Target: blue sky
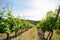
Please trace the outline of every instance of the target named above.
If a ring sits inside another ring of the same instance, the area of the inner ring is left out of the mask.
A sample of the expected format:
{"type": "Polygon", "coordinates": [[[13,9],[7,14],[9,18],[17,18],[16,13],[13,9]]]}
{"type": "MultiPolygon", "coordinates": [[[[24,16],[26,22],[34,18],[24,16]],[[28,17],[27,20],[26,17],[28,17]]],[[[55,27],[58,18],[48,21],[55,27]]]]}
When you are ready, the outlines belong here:
{"type": "Polygon", "coordinates": [[[60,0],[0,0],[0,11],[2,11],[2,7],[6,5],[6,3],[9,3],[9,6],[12,7],[12,12],[15,18],[16,17],[18,16],[18,15],[22,17],[20,18],[23,18],[33,20],[40,20],[45,17],[47,11],[51,10],[54,11],[60,4],[60,0]]]}

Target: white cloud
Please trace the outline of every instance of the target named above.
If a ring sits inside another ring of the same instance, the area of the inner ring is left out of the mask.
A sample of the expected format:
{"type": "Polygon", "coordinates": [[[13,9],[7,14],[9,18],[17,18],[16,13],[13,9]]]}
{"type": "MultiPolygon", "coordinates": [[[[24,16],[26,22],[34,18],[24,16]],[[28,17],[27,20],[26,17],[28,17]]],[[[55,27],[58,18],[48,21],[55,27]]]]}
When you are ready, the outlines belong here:
{"type": "MultiPolygon", "coordinates": [[[[24,18],[34,20],[42,20],[40,19],[44,18],[45,15],[47,11],[52,10],[54,10],[56,7],[56,5],[54,1],[44,0],[29,0],[31,1],[27,2],[26,7],[28,7],[28,9],[24,9],[24,10],[20,12],[21,11],[15,11],[15,13],[21,13],[19,15],[23,17],[23,16],[27,16],[24,18]]],[[[14,14],[14,16],[18,16],[18,14],[14,14]]]]}

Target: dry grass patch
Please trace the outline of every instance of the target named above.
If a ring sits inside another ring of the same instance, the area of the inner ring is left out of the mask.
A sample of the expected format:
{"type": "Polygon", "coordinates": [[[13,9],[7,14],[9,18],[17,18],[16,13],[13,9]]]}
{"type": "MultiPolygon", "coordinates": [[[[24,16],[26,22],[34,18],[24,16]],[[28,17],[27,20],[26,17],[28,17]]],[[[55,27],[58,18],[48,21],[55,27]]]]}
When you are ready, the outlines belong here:
{"type": "Polygon", "coordinates": [[[26,32],[21,35],[19,39],[20,40],[40,40],[38,35],[38,31],[36,27],[34,27],[32,28],[26,32]]]}

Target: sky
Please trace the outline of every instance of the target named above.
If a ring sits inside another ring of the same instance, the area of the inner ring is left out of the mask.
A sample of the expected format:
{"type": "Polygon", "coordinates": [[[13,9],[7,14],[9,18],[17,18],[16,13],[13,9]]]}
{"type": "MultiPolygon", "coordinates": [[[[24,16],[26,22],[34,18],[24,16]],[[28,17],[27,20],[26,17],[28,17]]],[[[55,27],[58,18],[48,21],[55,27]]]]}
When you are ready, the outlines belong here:
{"type": "Polygon", "coordinates": [[[9,7],[11,7],[13,15],[14,15],[14,17],[20,16],[22,18],[32,20],[36,20],[36,21],[40,20],[45,17],[46,13],[51,10],[54,11],[57,7],[58,9],[58,7],[60,4],[60,0],[0,0],[0,11],[2,11],[2,7],[6,6],[6,3],[9,3],[9,7]]]}

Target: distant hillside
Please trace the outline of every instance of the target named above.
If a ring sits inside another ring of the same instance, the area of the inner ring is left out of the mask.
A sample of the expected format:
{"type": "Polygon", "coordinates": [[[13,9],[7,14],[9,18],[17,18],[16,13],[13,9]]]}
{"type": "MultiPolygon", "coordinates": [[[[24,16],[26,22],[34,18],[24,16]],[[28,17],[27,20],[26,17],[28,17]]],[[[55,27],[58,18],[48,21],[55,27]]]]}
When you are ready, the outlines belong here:
{"type": "Polygon", "coordinates": [[[37,21],[25,19],[21,19],[21,20],[25,20],[28,21],[34,25],[36,25],[41,21],[37,21]]]}

